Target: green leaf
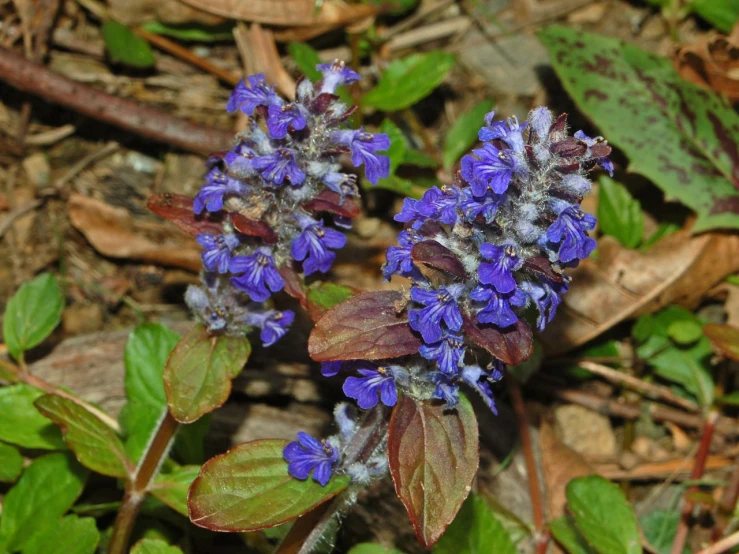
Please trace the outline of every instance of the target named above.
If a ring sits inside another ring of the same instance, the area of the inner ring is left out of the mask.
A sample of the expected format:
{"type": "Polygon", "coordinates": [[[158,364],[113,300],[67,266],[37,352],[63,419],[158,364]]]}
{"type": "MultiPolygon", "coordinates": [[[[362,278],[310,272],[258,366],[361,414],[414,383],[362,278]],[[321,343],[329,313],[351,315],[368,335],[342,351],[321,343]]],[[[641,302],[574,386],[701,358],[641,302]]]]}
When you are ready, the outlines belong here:
{"type": "Polygon", "coordinates": [[[112,20],[108,20],[103,23],[102,30],[103,39],[109,56],[111,61],[121,63],[125,65],[137,68],[145,69],[153,66],[155,62],[154,54],[151,47],[147,41],[137,35],[127,27],[119,22],[112,20]]]}
{"type": "Polygon", "coordinates": [[[96,526],[95,520],[91,517],[81,518],[75,515],[69,515],[62,518],[47,528],[37,528],[37,533],[29,541],[22,554],[48,554],[54,552],[68,554],[95,554],[100,538],[100,534],[96,526]]]}
{"type": "Polygon", "coordinates": [[[478,139],[478,133],[483,124],[485,115],[492,109],[493,104],[493,100],[489,99],[479,103],[459,117],[446,135],[443,151],[443,161],[445,169],[450,169],[460,158],[478,139]]]}
{"type": "Polygon", "coordinates": [[[349,550],[348,554],[405,554],[401,551],[396,549],[390,549],[386,548],[382,545],[375,543],[360,543],[355,546],[349,550]]]}
{"type": "Polygon", "coordinates": [[[130,553],[131,554],[182,554],[182,550],[177,547],[168,545],[165,541],[154,539],[142,539],[134,545],[130,553]]]}
{"type": "Polygon", "coordinates": [[[60,321],[62,311],[64,307],[64,296],[55,279],[51,274],[46,273],[40,275],[31,281],[24,283],[20,288],[10,299],[7,304],[3,322],[3,330],[4,340],[11,355],[17,359],[24,352],[39,344],[48,337],[60,321]]]}
{"type": "Polygon", "coordinates": [[[634,250],[642,241],[644,230],[644,216],[639,202],[633,198],[627,189],[621,184],[606,176],[601,176],[598,201],[598,221],[602,232],[615,238],[623,245],[634,250]]]}
{"type": "Polygon", "coordinates": [[[128,337],[124,352],[126,394],[129,400],[135,400],[159,409],[166,406],[166,395],[161,380],[167,359],[177,345],[181,337],[178,333],[161,324],[146,323],[135,328],[128,337]]]}
{"type": "Polygon", "coordinates": [[[390,163],[390,169],[389,174],[394,175],[397,168],[404,160],[408,147],[408,142],[403,133],[392,120],[384,119],[380,126],[379,131],[387,135],[390,140],[390,148],[384,153],[389,157],[390,163]]]}
{"type": "Polygon", "coordinates": [[[577,527],[590,545],[601,554],[641,554],[642,550],[638,527],[633,510],[619,487],[602,477],[593,475],[574,479],[567,484],[566,491],[567,501],[577,527]]]}
{"type": "Polygon", "coordinates": [[[251,352],[251,345],[247,339],[240,337],[232,337],[224,335],[210,336],[203,325],[196,325],[178,344],[167,361],[164,371],[164,384],[171,415],[181,423],[190,423],[221,406],[226,401],[231,390],[231,382],[241,371],[251,352]]]}
{"type": "MultiPolygon", "coordinates": [[[[601,362],[610,366],[621,367],[621,364],[616,361],[623,357],[619,348],[619,342],[615,340],[604,340],[599,342],[595,342],[579,349],[572,355],[572,359],[582,360],[587,359],[601,362]]],[[[593,377],[593,373],[583,368],[576,365],[572,365],[563,367],[563,372],[569,378],[580,380],[585,380],[593,377]]]]}
{"type": "Polygon", "coordinates": [[[44,395],[43,392],[24,384],[17,384],[0,388],[0,440],[27,448],[50,450],[66,449],[59,429],[46,418],[40,414],[34,405],[35,400],[44,395]]]}
{"type": "Polygon", "coordinates": [[[433,549],[433,554],[517,554],[517,549],[501,522],[494,515],[484,500],[476,495],[471,495],[465,502],[453,522],[433,549]]]}
{"type": "Polygon", "coordinates": [[[355,291],[348,287],[328,282],[316,282],[309,286],[307,295],[308,301],[322,312],[324,312],[341,303],[355,295],[355,291]]]}
{"type": "Polygon", "coordinates": [[[413,196],[413,184],[410,180],[393,175],[388,176],[390,177],[379,179],[377,184],[371,188],[378,188],[392,191],[402,196],[413,196]]]}
{"type": "Polygon", "coordinates": [[[82,491],[87,471],[69,455],[61,453],[53,453],[36,459],[28,466],[19,480],[4,498],[2,517],[0,521],[0,547],[12,552],[24,549],[32,540],[39,530],[51,528],[56,522],[74,503],[82,491]]]}
{"type": "Polygon", "coordinates": [[[698,218],[693,230],[700,231],[720,227],[739,227],[739,191],[734,184],[739,181],[739,157],[737,153],[739,117],[724,98],[680,78],[669,60],[646,52],[633,45],[618,40],[559,26],[551,26],[539,32],[540,38],[549,51],[553,66],[564,86],[582,111],[593,119],[608,140],[623,150],[630,160],[629,171],[645,175],[666,193],[667,199],[677,199],[696,211],[698,218]]]}
{"type": "MultiPolygon", "coordinates": [[[[660,554],[670,554],[681,516],[680,512],[676,510],[657,510],[639,519],[639,521],[646,539],[656,550],[660,554]]],[[[689,554],[690,549],[684,546],[683,554],[689,554]]]]}
{"type": "MultiPolygon", "coordinates": [[[[532,528],[494,498],[487,496],[484,499],[496,518],[503,526],[511,540],[516,544],[525,538],[531,536],[533,532],[532,528]]],[[[506,467],[505,460],[501,464],[501,468],[506,467]]],[[[516,452],[511,452],[510,456],[516,452]]]]}
{"type": "Polygon", "coordinates": [[[437,168],[439,164],[437,162],[434,158],[423,152],[412,148],[408,148],[403,158],[402,165],[410,165],[422,168],[437,168]]]}
{"type": "Polygon", "coordinates": [[[75,454],[80,463],[98,473],[114,477],[126,477],[134,470],[126,456],[124,445],[114,431],[89,411],[70,400],[53,394],[49,394],[38,398],[35,402],[37,409],[61,428],[66,443],[75,454]]]}
{"type": "Polygon", "coordinates": [[[678,320],[670,323],[667,330],[668,334],[672,340],[681,345],[688,345],[693,343],[700,339],[703,335],[703,330],[700,321],[684,319],[686,320],[678,320]]]}
{"type": "Polygon", "coordinates": [[[729,33],[739,19],[739,0],[693,0],[687,4],[687,8],[725,33],[729,33]]]}
{"type": "Polygon", "coordinates": [[[729,394],[724,395],[716,399],[718,403],[725,405],[735,406],[739,406],[739,391],[735,391],[729,394]]]}
{"type": "Polygon", "coordinates": [[[551,521],[549,525],[552,534],[555,540],[566,549],[569,554],[596,554],[596,550],[590,547],[575,525],[574,519],[569,516],[562,516],[551,521]]]}
{"type": "Polygon", "coordinates": [[[179,513],[187,517],[188,515],[187,497],[189,488],[200,471],[200,466],[194,465],[179,467],[167,473],[162,473],[157,476],[150,490],[151,494],[179,513]]]}
{"type": "Polygon", "coordinates": [[[13,446],[0,442],[0,482],[12,482],[16,480],[21,473],[23,468],[23,458],[19,451],[13,446]]]}
{"type": "Polygon", "coordinates": [[[309,45],[305,43],[292,42],[288,44],[288,51],[291,57],[295,62],[298,67],[309,80],[316,81],[322,77],[322,73],[316,69],[316,65],[321,64],[322,62],[317,51],[309,45]]]}
{"type": "Polygon", "coordinates": [[[228,531],[252,531],[275,526],[293,520],[336,495],[349,485],[349,476],[334,476],[324,488],[312,479],[301,481],[290,476],[282,452],[289,441],[266,439],[242,444],[206,462],[190,490],[189,504],[191,521],[197,525],[211,530],[228,531]]]}
{"type": "Polygon", "coordinates": [[[397,495],[405,506],[420,542],[428,548],[436,543],[457,514],[469,492],[479,464],[478,426],[472,407],[464,395],[460,394],[460,403],[452,410],[446,409],[444,405],[426,401],[420,402],[403,395],[394,408],[389,426],[388,443],[388,460],[397,495]]]}
{"type": "Polygon", "coordinates": [[[404,109],[418,102],[430,94],[434,89],[440,85],[455,63],[455,56],[441,51],[434,51],[429,53],[419,54],[412,54],[404,58],[392,62],[383,73],[376,87],[362,97],[362,102],[365,106],[372,107],[385,111],[395,111],[404,109]]]}
{"type": "Polygon", "coordinates": [[[233,39],[233,24],[229,22],[223,24],[211,26],[191,22],[183,25],[169,25],[156,21],[150,21],[142,24],[141,28],[146,31],[156,34],[170,37],[185,41],[202,42],[229,41],[233,39]]]}

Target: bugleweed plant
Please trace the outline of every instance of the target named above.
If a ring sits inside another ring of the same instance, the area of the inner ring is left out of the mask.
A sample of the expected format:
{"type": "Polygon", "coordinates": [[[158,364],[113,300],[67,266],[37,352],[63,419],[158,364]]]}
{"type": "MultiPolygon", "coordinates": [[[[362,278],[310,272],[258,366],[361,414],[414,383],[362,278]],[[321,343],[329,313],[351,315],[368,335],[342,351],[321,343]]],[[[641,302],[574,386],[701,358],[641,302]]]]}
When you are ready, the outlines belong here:
{"type": "MultiPolygon", "coordinates": [[[[248,129],[236,136],[231,150],[210,156],[206,182],[194,199],[167,194],[151,197],[149,207],[193,236],[202,247],[201,285],[189,287],[185,297],[197,324],[183,337],[149,324],[134,331],[126,351],[128,404],[117,423],[96,407],[30,376],[23,353],[43,340],[57,324],[62,304],[57,286],[55,317],[46,316],[31,288],[56,287],[50,277],[21,289],[8,306],[3,336],[16,363],[5,365],[1,377],[46,391],[32,393],[38,411],[62,428],[65,443],[84,467],[120,479],[125,490],[107,546],[109,554],[127,553],[134,522],[147,496],[152,495],[211,531],[248,532],[281,525],[311,513],[289,531],[279,551],[310,552],[329,538],[338,519],[370,484],[390,474],[420,542],[429,547],[438,541],[467,498],[479,464],[477,419],[466,394],[474,391],[495,414],[494,390],[507,365],[518,365],[532,354],[533,327],[544,330],[571,284],[565,271],[593,252],[595,218],[579,209],[582,198],[592,187],[587,175],[596,165],[612,172],[607,142],[578,132],[570,136],[564,115],[556,117],[543,107],[533,110],[525,123],[486,116],[478,137],[483,144],[464,157],[452,184],[431,188],[418,200],[406,199],[395,220],[405,224],[382,269],[385,278],[404,277],[410,287],[364,293],[309,278],[328,273],[359,209],[357,177],[343,168],[361,168],[370,184],[389,175],[389,137],[347,125],[353,109],[339,101],[337,86],[354,83],[360,76],[339,61],[318,67],[323,77],[315,83],[300,79],[293,103],[280,97],[262,75],[250,76],[236,87],[226,109],[249,115],[248,129]],[[334,408],[336,434],[321,438],[299,431],[295,440],[263,439],[240,445],[200,466],[179,464],[193,459],[187,438],[207,430],[207,416],[227,400],[233,379],[245,365],[252,349],[248,337],[256,334],[266,349],[279,342],[296,319],[294,312],[278,308],[281,291],[293,296],[316,322],[306,347],[326,378],[341,378],[346,399],[334,408]]],[[[0,551],[30,553],[28,534],[6,516],[16,488],[41,485],[23,481],[36,464],[72,464],[69,458],[49,461],[52,455],[36,460],[7,496],[0,528],[0,551]]],[[[67,526],[82,526],[75,515],[60,519],[81,492],[84,468],[77,468],[78,484],[53,516],[67,526]]],[[[42,448],[63,448],[58,438],[42,448]]]]}

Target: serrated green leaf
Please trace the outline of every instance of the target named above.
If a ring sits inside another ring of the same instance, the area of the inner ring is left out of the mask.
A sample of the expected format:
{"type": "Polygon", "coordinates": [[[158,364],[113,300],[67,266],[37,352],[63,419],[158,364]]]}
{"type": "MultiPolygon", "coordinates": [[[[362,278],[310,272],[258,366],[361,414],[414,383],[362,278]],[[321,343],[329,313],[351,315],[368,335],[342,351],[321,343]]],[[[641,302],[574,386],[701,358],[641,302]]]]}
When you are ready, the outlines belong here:
{"type": "Polygon", "coordinates": [[[75,454],[80,463],[98,473],[114,477],[126,477],[134,470],[127,458],[124,445],[114,431],[89,411],[70,400],[53,394],[48,394],[37,399],[34,404],[40,412],[61,428],[65,442],[75,454]]]}
{"type": "Polygon", "coordinates": [[[595,121],[603,135],[612,143],[623,150],[630,160],[629,170],[647,177],[663,190],[669,199],[677,199],[695,211],[698,217],[694,230],[699,231],[720,227],[739,227],[739,156],[736,151],[739,134],[739,117],[724,98],[680,78],[669,60],[644,51],[635,46],[618,40],[559,26],[551,26],[539,32],[539,37],[549,51],[554,69],[581,110],[595,121]]]}
{"type": "Polygon", "coordinates": [[[81,493],[87,473],[69,454],[53,453],[36,459],[26,469],[21,477],[4,498],[2,517],[0,521],[0,547],[12,552],[25,549],[40,529],[48,529],[55,525],[58,519],[67,512],[81,493]]]}
{"type": "Polygon", "coordinates": [[[623,185],[606,176],[601,176],[598,200],[598,221],[602,232],[615,238],[623,245],[634,250],[642,241],[644,230],[644,216],[640,204],[623,185]]]}
{"type": "Polygon", "coordinates": [[[130,29],[121,23],[113,20],[108,20],[103,23],[102,30],[103,39],[109,56],[111,60],[129,66],[143,69],[148,68],[153,66],[155,62],[154,54],[151,47],[147,41],[137,35],[130,29]]]}
{"type": "Polygon", "coordinates": [[[189,504],[191,521],[197,525],[211,530],[230,531],[253,531],[282,524],[298,517],[344,490],[349,484],[349,476],[334,476],[324,488],[312,479],[301,481],[290,476],[282,452],[289,441],[265,439],[242,444],[212,459],[205,464],[190,490],[189,504]]]}
{"type": "Polygon", "coordinates": [[[192,22],[180,25],[170,25],[162,23],[158,21],[149,21],[141,25],[142,29],[151,33],[170,37],[185,41],[204,42],[229,41],[233,39],[233,24],[229,22],[223,24],[211,26],[192,22]]]}
{"type": "Polygon", "coordinates": [[[569,508],[573,515],[577,528],[590,545],[601,554],[641,554],[642,550],[638,527],[633,510],[618,486],[599,476],[593,475],[574,479],[567,484],[566,493],[569,508]]]}
{"type": "Polygon", "coordinates": [[[363,96],[362,101],[363,105],[376,108],[385,111],[397,111],[411,106],[429,95],[434,89],[440,85],[455,63],[455,56],[441,51],[434,51],[429,53],[419,54],[412,54],[404,58],[392,62],[382,74],[376,87],[363,96]]]}
{"type": "Polygon", "coordinates": [[[33,348],[47,338],[59,323],[64,305],[64,297],[53,275],[45,273],[28,282],[24,283],[16,293],[8,301],[3,319],[3,336],[9,352],[16,360],[21,353],[33,348]]]}
{"type": "Polygon", "coordinates": [[[164,541],[156,539],[148,539],[143,539],[136,543],[129,554],[182,554],[182,550],[180,548],[170,545],[164,541]]]}
{"type": "Polygon", "coordinates": [[[23,457],[19,451],[13,446],[0,442],[0,482],[12,482],[16,480],[21,473],[23,468],[23,457]]]}
{"type": "Polygon", "coordinates": [[[692,0],[687,5],[688,9],[713,25],[721,31],[728,34],[739,19],[739,0],[692,0]]]}
{"type": "Polygon", "coordinates": [[[47,554],[51,553],[78,554],[95,554],[100,537],[94,518],[80,518],[75,515],[68,515],[55,522],[50,528],[39,528],[34,536],[23,550],[23,554],[47,554]]]}
{"type": "Polygon", "coordinates": [[[450,169],[471,146],[477,141],[480,128],[484,125],[484,117],[492,108],[493,104],[493,100],[483,100],[465,113],[458,117],[446,136],[443,151],[443,164],[446,169],[450,169]]]}
{"type": "Polygon", "coordinates": [[[196,325],[189,333],[182,338],[168,359],[164,371],[164,384],[171,415],[181,423],[190,423],[221,406],[226,401],[231,390],[231,382],[241,371],[251,352],[251,346],[247,338],[222,335],[210,336],[203,325],[196,325]]]}
{"type": "MultiPolygon", "coordinates": [[[[657,510],[639,519],[639,521],[645,537],[649,544],[655,548],[658,554],[670,554],[681,516],[680,512],[676,510],[657,510]]],[[[689,554],[690,549],[684,546],[683,551],[684,554],[689,554]]]]}
{"type": "Polygon", "coordinates": [[[517,554],[517,549],[501,522],[496,518],[484,500],[476,495],[471,495],[465,502],[454,520],[447,530],[433,549],[433,554],[517,554]]]}
{"type": "Polygon", "coordinates": [[[158,475],[150,489],[151,494],[182,515],[188,516],[187,495],[190,486],[200,471],[200,466],[195,465],[178,467],[167,473],[162,473],[158,475]]]}
{"type": "Polygon", "coordinates": [[[309,45],[305,43],[292,42],[288,44],[288,51],[291,57],[306,77],[312,81],[316,81],[322,77],[321,71],[316,69],[316,65],[323,63],[317,51],[309,45]]]}
{"type": "Polygon", "coordinates": [[[681,345],[688,345],[693,343],[700,339],[703,335],[703,331],[701,323],[699,321],[686,319],[672,322],[668,327],[667,332],[672,340],[681,345]]]}
{"type": "Polygon", "coordinates": [[[380,544],[374,543],[360,543],[355,546],[349,550],[348,554],[405,554],[401,551],[396,549],[389,549],[380,544]]]}
{"type": "Polygon", "coordinates": [[[44,395],[42,391],[23,384],[18,384],[0,388],[0,440],[14,444],[22,447],[47,450],[57,450],[66,448],[59,429],[39,412],[34,405],[35,400],[44,395]]]}
{"type": "Polygon", "coordinates": [[[576,526],[574,520],[571,516],[562,516],[551,521],[549,525],[552,534],[555,540],[566,549],[568,554],[596,554],[596,550],[591,548],[576,526]]]}

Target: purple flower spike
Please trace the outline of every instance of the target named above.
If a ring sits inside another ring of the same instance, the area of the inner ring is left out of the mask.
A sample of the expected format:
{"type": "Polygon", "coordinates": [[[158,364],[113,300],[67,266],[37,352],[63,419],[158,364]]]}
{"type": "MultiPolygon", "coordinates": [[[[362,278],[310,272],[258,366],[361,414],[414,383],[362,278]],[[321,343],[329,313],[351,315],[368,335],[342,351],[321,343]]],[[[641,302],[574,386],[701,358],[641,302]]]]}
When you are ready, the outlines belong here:
{"type": "Polygon", "coordinates": [[[283,105],[271,105],[268,110],[267,128],[271,137],[275,139],[282,139],[286,137],[290,127],[297,131],[305,129],[307,122],[299,107],[295,104],[287,104],[283,105]]]}
{"type": "MultiPolygon", "coordinates": [[[[584,132],[580,130],[574,133],[574,137],[586,143],[589,152],[590,148],[597,144],[604,143],[608,144],[603,137],[590,138],[584,132]]],[[[596,158],[596,161],[602,168],[608,172],[611,177],[613,176],[614,166],[611,160],[607,157],[596,158]]]]}
{"type": "Polygon", "coordinates": [[[420,333],[425,343],[430,344],[439,342],[443,336],[442,321],[446,324],[447,328],[453,331],[458,331],[462,328],[463,320],[457,303],[457,299],[462,290],[456,284],[448,287],[441,287],[437,290],[414,287],[410,290],[411,299],[423,305],[423,309],[412,309],[409,313],[409,321],[411,328],[420,333]]]}
{"type": "Polygon", "coordinates": [[[271,250],[265,247],[261,247],[254,254],[247,256],[237,256],[232,258],[229,267],[230,272],[242,276],[232,278],[231,282],[239,289],[248,293],[251,299],[256,302],[263,302],[270,297],[270,291],[277,292],[283,289],[284,282],[275,266],[271,250]]]}
{"type": "Polygon", "coordinates": [[[461,193],[460,201],[459,205],[466,220],[471,223],[474,223],[478,216],[482,216],[488,224],[493,222],[502,201],[502,196],[495,194],[487,190],[485,195],[481,197],[475,197],[470,188],[464,188],[461,193]]]}
{"type": "Polygon", "coordinates": [[[467,155],[462,158],[461,169],[463,178],[469,183],[474,195],[478,197],[483,197],[488,189],[497,194],[505,194],[513,175],[514,161],[507,151],[500,150],[490,143],[485,143],[481,149],[472,150],[475,156],[467,155]]]}
{"type": "Polygon", "coordinates": [[[476,365],[471,366],[465,366],[461,372],[462,380],[471,387],[477,391],[490,410],[496,415],[498,414],[493,395],[492,388],[490,384],[490,376],[484,372],[482,368],[476,365]]]}
{"type": "Polygon", "coordinates": [[[360,75],[346,66],[344,62],[337,59],[331,64],[318,64],[315,68],[323,73],[321,93],[327,93],[334,94],[338,86],[345,84],[351,84],[361,79],[360,75]]]}
{"type": "Polygon", "coordinates": [[[435,210],[434,207],[421,201],[410,198],[404,198],[401,212],[394,216],[394,220],[400,222],[413,222],[417,220],[425,220],[432,216],[435,210]]]}
{"type": "Polygon", "coordinates": [[[390,161],[388,156],[376,154],[380,151],[387,151],[390,147],[390,138],[384,134],[373,134],[365,132],[361,127],[359,130],[345,130],[334,133],[332,137],[336,143],[349,147],[351,152],[351,159],[354,166],[358,167],[363,164],[365,165],[365,175],[372,184],[377,184],[380,178],[389,176],[390,161]]]}
{"type": "Polygon", "coordinates": [[[393,376],[392,369],[387,367],[367,368],[358,369],[358,373],[363,377],[348,377],[343,386],[343,390],[347,397],[356,399],[359,407],[363,409],[369,409],[375,407],[379,400],[385,405],[391,407],[395,405],[397,401],[397,394],[395,380],[393,376]]]}
{"type": "Polygon", "coordinates": [[[399,246],[392,245],[388,247],[386,254],[387,261],[382,268],[385,280],[390,280],[391,275],[396,274],[407,277],[420,277],[420,273],[414,265],[411,253],[413,245],[417,243],[420,239],[413,232],[405,231],[401,231],[398,236],[398,242],[399,246]]]}
{"type": "Polygon", "coordinates": [[[470,294],[470,298],[475,301],[488,303],[477,314],[479,322],[493,324],[501,328],[506,328],[518,321],[518,317],[513,311],[511,306],[520,307],[526,305],[526,296],[520,289],[516,289],[512,292],[505,294],[500,294],[490,287],[481,285],[474,288],[470,294]]]}
{"type": "Polygon", "coordinates": [[[211,235],[207,234],[198,234],[195,239],[204,249],[201,255],[204,267],[208,270],[223,274],[228,272],[229,264],[231,257],[231,251],[238,246],[240,242],[237,236],[232,234],[211,235]]]}
{"type": "Polygon", "coordinates": [[[521,289],[535,304],[539,312],[537,320],[537,328],[541,331],[552,321],[556,314],[557,309],[562,300],[562,295],[566,293],[569,285],[569,277],[565,277],[561,283],[546,282],[539,284],[527,281],[521,284],[521,289]]]}
{"type": "Polygon", "coordinates": [[[546,233],[546,238],[550,243],[559,244],[558,255],[561,262],[567,263],[588,257],[596,247],[596,241],[586,235],[586,231],[594,229],[597,221],[595,217],[582,211],[575,207],[567,207],[559,214],[559,218],[549,228],[546,233]]]}
{"type": "Polygon", "coordinates": [[[206,176],[206,183],[201,189],[194,199],[193,208],[194,213],[199,215],[205,210],[212,212],[216,212],[223,209],[223,199],[225,194],[232,193],[246,193],[246,187],[230,177],[217,168],[212,168],[206,176]]]}
{"type": "Polygon", "coordinates": [[[498,246],[484,242],[479,248],[481,255],[492,263],[481,263],[479,267],[479,279],[481,283],[493,286],[498,293],[508,293],[512,291],[516,288],[516,282],[512,274],[512,272],[520,268],[524,261],[517,257],[517,251],[514,245],[509,245],[498,246]]]}
{"type": "Polygon", "coordinates": [[[486,115],[485,121],[487,125],[480,130],[478,135],[479,141],[488,141],[496,139],[500,139],[510,148],[516,152],[521,152],[524,147],[522,132],[527,126],[527,123],[519,124],[515,116],[505,121],[501,121],[493,122],[495,112],[491,112],[486,115]]]}
{"type": "Polygon", "coordinates": [[[339,194],[340,196],[340,205],[342,204],[347,196],[359,196],[359,193],[356,182],[356,175],[339,173],[328,173],[323,177],[322,181],[329,189],[339,194]]]}
{"type": "Polygon", "coordinates": [[[444,333],[442,340],[436,343],[420,346],[419,353],[426,359],[437,362],[440,371],[449,375],[456,375],[460,364],[463,360],[465,354],[464,339],[462,336],[450,333],[444,333]]]}
{"type": "Polygon", "coordinates": [[[266,84],[264,73],[250,76],[246,77],[249,84],[248,88],[243,80],[239,81],[231,95],[227,104],[227,112],[232,113],[239,109],[247,115],[252,116],[256,108],[260,106],[280,105],[282,101],[278,95],[274,92],[274,88],[266,84]]]}
{"type": "Polygon", "coordinates": [[[302,229],[301,233],[292,243],[291,251],[294,258],[299,261],[303,261],[303,270],[306,276],[319,272],[325,273],[329,271],[336,256],[335,252],[328,249],[341,249],[346,243],[346,238],[340,231],[324,226],[322,222],[318,222],[307,216],[302,215],[297,218],[302,229]]]}
{"type": "Polygon", "coordinates": [[[339,456],[338,450],[326,441],[320,441],[304,432],[298,432],[297,440],[288,444],[283,451],[283,457],[288,463],[288,472],[297,479],[306,480],[312,472],[312,478],[322,486],[326,485],[331,477],[334,465],[338,462],[339,456]]]}
{"type": "Polygon", "coordinates": [[[255,158],[252,162],[253,167],[259,171],[263,179],[268,183],[274,186],[282,185],[287,178],[291,185],[295,187],[301,185],[305,178],[305,174],[299,167],[295,159],[295,154],[293,150],[286,148],[280,148],[273,153],[268,155],[255,158]]]}
{"type": "Polygon", "coordinates": [[[457,208],[460,199],[461,191],[457,186],[444,186],[440,187],[433,187],[426,191],[418,203],[417,208],[425,212],[429,212],[435,218],[442,223],[449,225],[454,225],[458,219],[457,208]]]}
{"type": "Polygon", "coordinates": [[[459,387],[456,383],[456,379],[442,372],[435,372],[432,378],[436,385],[436,387],[431,397],[446,402],[446,408],[450,409],[456,406],[459,402],[459,387]]]}

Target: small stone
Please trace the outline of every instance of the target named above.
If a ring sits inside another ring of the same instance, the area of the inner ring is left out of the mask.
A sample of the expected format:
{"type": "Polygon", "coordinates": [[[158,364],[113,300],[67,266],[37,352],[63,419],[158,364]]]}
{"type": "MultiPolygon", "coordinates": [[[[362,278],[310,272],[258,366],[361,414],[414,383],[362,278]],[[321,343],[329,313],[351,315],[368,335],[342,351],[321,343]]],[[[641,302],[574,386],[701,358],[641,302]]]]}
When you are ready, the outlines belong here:
{"type": "Polygon", "coordinates": [[[370,238],[376,235],[380,228],[381,221],[377,218],[361,218],[355,225],[355,233],[362,238],[370,238]]]}
{"type": "Polygon", "coordinates": [[[51,170],[45,154],[38,152],[29,156],[22,161],[22,165],[28,178],[36,188],[42,188],[48,186],[50,182],[50,176],[51,170]]]}
{"type": "Polygon", "coordinates": [[[559,406],[554,413],[557,432],[563,443],[579,453],[585,455],[592,455],[607,456],[616,454],[616,439],[609,418],[596,412],[578,405],[559,406]]]}

